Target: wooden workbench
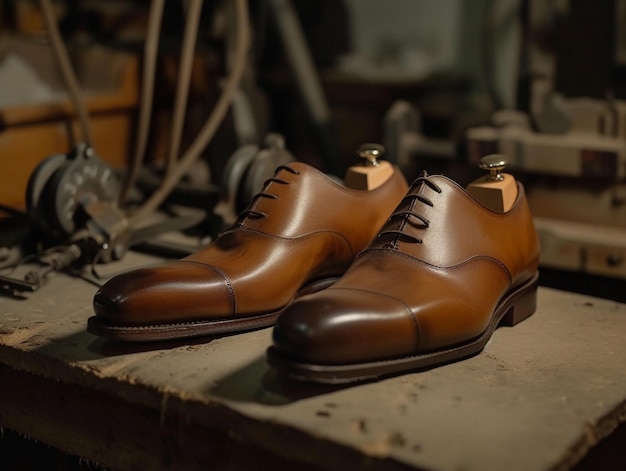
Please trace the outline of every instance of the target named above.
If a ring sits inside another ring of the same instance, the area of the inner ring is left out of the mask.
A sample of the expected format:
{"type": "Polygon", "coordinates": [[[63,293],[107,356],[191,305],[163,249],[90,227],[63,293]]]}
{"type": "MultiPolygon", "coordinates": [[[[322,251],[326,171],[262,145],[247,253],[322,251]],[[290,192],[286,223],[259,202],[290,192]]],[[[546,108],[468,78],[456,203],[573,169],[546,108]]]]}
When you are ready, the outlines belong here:
{"type": "MultiPolygon", "coordinates": [[[[458,363],[370,383],[344,387],[309,386],[283,380],[266,364],[264,354],[271,340],[271,329],[191,342],[129,345],[106,342],[85,331],[95,287],[80,279],[54,273],[41,289],[20,299],[0,297],[0,425],[114,469],[202,469],[395,470],[418,469],[441,470],[570,470],[601,440],[626,421],[626,305],[541,287],[537,314],[515,327],[498,329],[482,354],[458,363]]],[[[106,267],[109,274],[153,261],[129,252],[123,261],[106,267]]]]}

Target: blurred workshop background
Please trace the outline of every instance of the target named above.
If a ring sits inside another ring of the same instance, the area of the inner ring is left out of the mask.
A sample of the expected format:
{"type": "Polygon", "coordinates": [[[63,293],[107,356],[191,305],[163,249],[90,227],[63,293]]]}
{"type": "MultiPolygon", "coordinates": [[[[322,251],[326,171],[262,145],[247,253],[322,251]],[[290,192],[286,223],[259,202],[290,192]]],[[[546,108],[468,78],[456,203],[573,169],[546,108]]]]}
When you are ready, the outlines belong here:
{"type": "Polygon", "coordinates": [[[624,301],[626,265],[626,0],[557,0],[257,0],[249,2],[246,39],[251,47],[241,55],[241,22],[231,1],[63,0],[54,1],[4,0],[0,1],[0,228],[5,257],[25,237],[16,220],[28,231],[36,206],[38,219],[58,210],[56,223],[65,231],[63,191],[75,190],[91,170],[105,178],[107,170],[86,168],[66,187],[52,178],[51,161],[56,172],[84,141],[125,185],[116,186],[113,197],[137,208],[159,191],[164,201],[201,209],[206,213],[197,224],[209,237],[220,231],[280,162],[291,159],[305,161],[341,179],[347,167],[359,161],[354,151],[364,142],[381,142],[386,148],[385,158],[399,166],[410,180],[421,172],[444,173],[464,184],[479,175],[477,160],[490,152],[505,154],[511,163],[507,169],[525,184],[542,243],[542,284],[624,301]],[[227,103],[219,102],[231,88],[230,77],[238,72],[238,80],[227,103]],[[178,179],[169,178],[187,156],[191,158],[178,179]],[[57,204],[42,211],[38,199],[54,198],[57,204]],[[58,30],[62,47],[53,43],[50,20],[58,30]],[[71,68],[63,67],[64,52],[71,68]],[[167,179],[172,189],[160,188],[167,179]],[[223,117],[215,110],[224,105],[223,117]]]}

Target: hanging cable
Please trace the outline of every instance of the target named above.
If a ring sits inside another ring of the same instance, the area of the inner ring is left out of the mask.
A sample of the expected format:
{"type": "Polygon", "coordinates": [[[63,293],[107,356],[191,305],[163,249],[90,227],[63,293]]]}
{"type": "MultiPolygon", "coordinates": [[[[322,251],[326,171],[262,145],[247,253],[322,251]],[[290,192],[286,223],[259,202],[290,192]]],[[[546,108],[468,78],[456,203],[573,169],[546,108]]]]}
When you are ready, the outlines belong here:
{"type": "Polygon", "coordinates": [[[128,196],[129,191],[134,185],[138,177],[139,171],[142,165],[147,146],[154,91],[154,81],[160,32],[165,0],[152,0],[149,12],[144,53],[140,104],[135,151],[128,168],[120,198],[120,202],[124,202],[128,196]]]}
{"type": "Polygon", "coordinates": [[[40,7],[44,18],[51,47],[69,94],[74,103],[82,130],[82,137],[89,147],[92,145],[92,135],[89,123],[89,118],[79,84],[71,64],[67,50],[64,45],[58,26],[52,5],[50,0],[39,0],[40,7]]]}
{"type": "Polygon", "coordinates": [[[186,5],[187,11],[185,30],[181,51],[179,70],[172,122],[172,128],[165,176],[169,175],[174,170],[179,154],[183,127],[185,119],[185,115],[192,72],[195,47],[203,2],[202,0],[189,0],[186,5]]]}
{"type": "Polygon", "coordinates": [[[236,29],[237,33],[236,42],[231,71],[220,96],[210,116],[198,135],[170,173],[163,181],[161,185],[141,207],[129,217],[132,226],[159,207],[179,181],[195,162],[217,130],[219,125],[225,116],[241,81],[247,62],[247,56],[250,44],[250,34],[248,20],[247,0],[234,0],[236,29]]]}

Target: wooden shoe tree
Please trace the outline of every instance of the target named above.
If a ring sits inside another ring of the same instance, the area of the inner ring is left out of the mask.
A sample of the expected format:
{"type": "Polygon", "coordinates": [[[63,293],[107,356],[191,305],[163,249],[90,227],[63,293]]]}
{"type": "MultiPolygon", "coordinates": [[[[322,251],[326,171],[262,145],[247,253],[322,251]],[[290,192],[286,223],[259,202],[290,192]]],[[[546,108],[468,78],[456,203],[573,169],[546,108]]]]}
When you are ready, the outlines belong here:
{"type": "Polygon", "coordinates": [[[467,192],[482,204],[493,211],[503,213],[509,211],[515,201],[517,194],[517,187],[515,179],[512,175],[500,172],[509,164],[506,157],[500,154],[492,154],[481,158],[479,162],[479,168],[489,171],[489,174],[483,176],[468,185],[467,192]]]}
{"type": "Polygon", "coordinates": [[[357,150],[357,155],[364,159],[363,165],[354,165],[348,169],[344,178],[344,185],[350,188],[361,190],[372,190],[383,184],[394,172],[393,166],[387,161],[378,160],[379,157],[384,154],[385,150],[381,144],[369,143],[360,146],[357,150]]]}

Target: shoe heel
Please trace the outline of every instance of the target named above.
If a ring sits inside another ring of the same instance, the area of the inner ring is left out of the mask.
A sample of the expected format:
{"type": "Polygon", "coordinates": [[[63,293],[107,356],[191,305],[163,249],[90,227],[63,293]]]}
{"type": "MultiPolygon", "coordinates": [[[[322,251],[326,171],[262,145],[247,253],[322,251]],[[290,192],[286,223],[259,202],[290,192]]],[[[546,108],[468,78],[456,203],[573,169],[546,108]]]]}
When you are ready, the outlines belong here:
{"type": "Polygon", "coordinates": [[[509,307],[506,313],[501,320],[501,324],[512,327],[516,325],[531,316],[536,311],[537,301],[537,285],[536,280],[528,286],[524,288],[519,292],[514,297],[511,301],[512,306],[509,307]]]}

